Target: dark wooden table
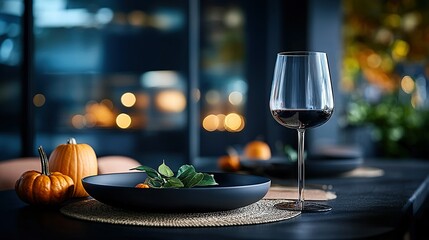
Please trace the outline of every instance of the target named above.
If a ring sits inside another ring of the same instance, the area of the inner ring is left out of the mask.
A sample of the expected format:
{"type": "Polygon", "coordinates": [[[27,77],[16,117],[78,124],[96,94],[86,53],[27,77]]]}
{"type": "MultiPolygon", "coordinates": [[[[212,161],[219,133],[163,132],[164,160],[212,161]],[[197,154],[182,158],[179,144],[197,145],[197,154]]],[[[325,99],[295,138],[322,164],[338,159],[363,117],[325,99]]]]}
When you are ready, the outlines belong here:
{"type": "Polygon", "coordinates": [[[330,184],[337,195],[337,199],[327,202],[333,207],[332,211],[325,213],[305,213],[293,219],[275,223],[255,225],[227,227],[195,228],[155,228],[106,224],[79,220],[64,216],[56,209],[44,209],[28,206],[18,199],[14,191],[0,191],[0,239],[173,239],[298,239],[404,239],[404,235],[410,239],[429,239],[428,216],[426,208],[426,202],[429,189],[429,161],[397,160],[366,160],[364,165],[383,169],[385,173],[383,177],[363,178],[343,178],[337,177],[308,179],[307,184],[330,184]]]}

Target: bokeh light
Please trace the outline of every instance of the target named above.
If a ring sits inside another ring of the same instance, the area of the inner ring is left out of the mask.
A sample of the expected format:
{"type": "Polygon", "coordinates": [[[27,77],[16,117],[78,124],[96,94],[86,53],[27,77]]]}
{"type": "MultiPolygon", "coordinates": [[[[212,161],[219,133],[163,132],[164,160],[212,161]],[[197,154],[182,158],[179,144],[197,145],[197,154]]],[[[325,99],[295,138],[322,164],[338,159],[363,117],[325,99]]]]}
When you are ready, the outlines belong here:
{"type": "Polygon", "coordinates": [[[225,114],[217,114],[216,116],[218,120],[219,123],[217,129],[219,131],[225,131],[225,126],[224,121],[225,123],[225,116],[226,118],[225,114]]]}
{"type": "Polygon", "coordinates": [[[412,93],[415,88],[415,83],[413,79],[409,76],[404,76],[401,81],[401,87],[404,92],[408,94],[412,93]]]}
{"type": "Polygon", "coordinates": [[[163,112],[167,112],[174,113],[183,112],[186,107],[186,98],[182,92],[177,90],[166,90],[158,93],[155,98],[155,104],[158,109],[163,112]]]}
{"type": "Polygon", "coordinates": [[[110,127],[114,126],[115,117],[115,113],[113,111],[110,107],[109,101],[103,101],[103,103],[98,103],[95,101],[89,101],[86,105],[86,112],[85,116],[87,120],[87,126],[94,126],[96,125],[102,127],[110,127]]]}
{"type": "Polygon", "coordinates": [[[234,91],[230,93],[228,97],[229,102],[233,105],[237,105],[235,106],[242,104],[243,100],[243,95],[242,93],[237,91],[234,91]]]}
{"type": "Polygon", "coordinates": [[[211,132],[216,131],[225,131],[225,130],[229,132],[239,132],[243,130],[245,125],[244,117],[242,115],[235,113],[230,113],[226,115],[224,114],[210,114],[205,117],[202,122],[202,125],[204,129],[211,132]]]}
{"type": "Polygon", "coordinates": [[[33,104],[37,107],[41,107],[45,104],[46,100],[45,96],[42,94],[36,94],[33,98],[33,104]]]}
{"type": "Polygon", "coordinates": [[[230,113],[225,116],[224,124],[226,130],[232,132],[236,132],[241,131],[244,127],[244,118],[240,115],[236,113],[230,113]]]}
{"type": "Polygon", "coordinates": [[[132,121],[130,116],[128,114],[122,113],[116,117],[116,123],[118,127],[124,129],[128,128],[131,124],[132,121]]]}
{"type": "Polygon", "coordinates": [[[201,96],[201,91],[198,89],[194,89],[192,92],[192,96],[194,101],[197,102],[200,100],[201,96]]]}
{"type": "Polygon", "coordinates": [[[147,21],[148,21],[148,17],[147,14],[142,11],[138,10],[136,10],[131,12],[130,12],[128,16],[128,21],[132,26],[141,27],[145,26],[147,21]]]}
{"type": "Polygon", "coordinates": [[[204,129],[211,132],[216,131],[219,125],[219,119],[216,115],[212,114],[211,114],[207,116],[203,119],[203,120],[202,124],[204,129]]]}
{"type": "Polygon", "coordinates": [[[382,62],[382,58],[377,54],[375,53],[370,54],[367,58],[367,62],[368,66],[372,68],[376,68],[380,67],[382,62]]]}
{"type": "Polygon", "coordinates": [[[401,16],[400,16],[397,14],[390,14],[384,19],[385,25],[389,26],[393,28],[397,28],[400,27],[401,23],[401,16]]]}
{"type": "Polygon", "coordinates": [[[82,128],[86,127],[86,120],[85,116],[79,114],[72,116],[71,122],[72,126],[77,129],[84,129],[82,128]]]}
{"type": "Polygon", "coordinates": [[[136,102],[136,97],[133,93],[128,92],[124,93],[121,97],[121,103],[126,107],[132,107],[136,102]]]}
{"type": "Polygon", "coordinates": [[[409,49],[409,44],[406,42],[402,40],[396,40],[394,43],[392,51],[392,57],[396,60],[398,61],[403,59],[408,55],[409,49]]]}

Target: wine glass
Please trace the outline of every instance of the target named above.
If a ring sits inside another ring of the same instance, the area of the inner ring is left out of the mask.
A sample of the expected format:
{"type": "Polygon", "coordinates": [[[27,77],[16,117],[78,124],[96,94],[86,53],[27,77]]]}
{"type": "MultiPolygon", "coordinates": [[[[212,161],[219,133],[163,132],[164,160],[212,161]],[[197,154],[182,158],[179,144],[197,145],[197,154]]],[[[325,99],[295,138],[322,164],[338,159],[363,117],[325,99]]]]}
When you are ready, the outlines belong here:
{"type": "Polygon", "coordinates": [[[327,211],[332,210],[330,206],[304,201],[305,172],[304,149],[304,138],[306,129],[317,127],[328,121],[333,113],[334,105],[333,94],[327,57],[326,53],[320,52],[300,51],[302,52],[286,52],[278,53],[274,73],[270,97],[270,110],[274,119],[283,126],[289,128],[298,130],[298,197],[297,201],[280,203],[275,206],[281,209],[308,212],[314,212],[327,211]]]}

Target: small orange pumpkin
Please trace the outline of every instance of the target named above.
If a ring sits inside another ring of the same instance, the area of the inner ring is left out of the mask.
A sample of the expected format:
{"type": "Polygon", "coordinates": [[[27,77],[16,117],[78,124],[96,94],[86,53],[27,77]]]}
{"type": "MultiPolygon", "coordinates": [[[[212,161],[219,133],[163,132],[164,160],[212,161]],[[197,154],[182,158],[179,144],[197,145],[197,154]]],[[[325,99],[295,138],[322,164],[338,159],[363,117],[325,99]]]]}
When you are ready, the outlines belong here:
{"type": "Polygon", "coordinates": [[[15,184],[15,190],[19,198],[28,204],[39,205],[57,205],[72,197],[74,190],[74,182],[70,177],[59,172],[49,172],[48,160],[44,152],[42,146],[38,148],[41,161],[42,171],[40,172],[33,170],[24,172],[15,184]]]}
{"type": "Polygon", "coordinates": [[[82,184],[82,178],[92,175],[98,175],[98,169],[97,158],[95,152],[91,146],[87,144],[83,143],[77,144],[75,138],[69,138],[66,144],[62,144],[56,147],[51,154],[49,159],[50,163],[50,170],[60,172],[69,176],[74,180],[75,184],[75,189],[73,197],[85,197],[89,195],[85,190],[82,184]]]}
{"type": "Polygon", "coordinates": [[[241,166],[240,165],[240,161],[239,156],[237,152],[234,148],[230,147],[228,147],[227,150],[228,155],[224,155],[219,157],[218,160],[218,167],[223,170],[226,171],[232,172],[237,171],[239,171],[241,166]]]}
{"type": "Polygon", "coordinates": [[[244,156],[251,160],[269,160],[271,157],[271,150],[268,144],[263,141],[259,140],[255,140],[246,144],[244,150],[244,156]]]}
{"type": "Polygon", "coordinates": [[[223,170],[226,171],[232,172],[239,171],[240,169],[240,164],[239,157],[235,155],[223,155],[218,158],[218,167],[223,170]]]}

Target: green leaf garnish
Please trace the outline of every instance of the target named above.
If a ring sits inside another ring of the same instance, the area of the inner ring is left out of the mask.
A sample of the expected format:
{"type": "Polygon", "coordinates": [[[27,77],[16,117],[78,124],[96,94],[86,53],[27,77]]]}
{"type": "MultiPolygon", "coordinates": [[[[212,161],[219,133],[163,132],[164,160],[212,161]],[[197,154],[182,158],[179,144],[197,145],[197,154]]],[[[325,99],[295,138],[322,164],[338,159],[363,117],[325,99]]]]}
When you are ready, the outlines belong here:
{"type": "Polygon", "coordinates": [[[162,186],[165,188],[180,188],[184,187],[184,184],[180,181],[181,180],[175,177],[171,177],[167,179],[165,184],[162,186]]]}
{"type": "Polygon", "coordinates": [[[203,173],[204,177],[203,178],[198,184],[197,186],[204,186],[217,185],[217,183],[214,178],[213,174],[203,173]]]}
{"type": "Polygon", "coordinates": [[[196,172],[195,168],[191,165],[182,165],[178,170],[176,176],[174,176],[174,172],[164,162],[158,167],[158,172],[154,169],[147,166],[139,166],[130,170],[138,170],[146,172],[147,176],[145,183],[149,185],[152,188],[190,188],[196,186],[205,186],[218,185],[214,178],[212,174],[196,172]]]}
{"type": "Polygon", "coordinates": [[[177,176],[178,178],[182,180],[183,179],[190,175],[194,175],[192,174],[196,173],[195,168],[191,165],[183,165],[178,169],[177,176]]]}
{"type": "Polygon", "coordinates": [[[164,161],[163,162],[158,168],[158,172],[162,175],[166,177],[173,177],[174,175],[173,171],[166,165],[164,161]]]}
{"type": "Polygon", "coordinates": [[[163,186],[164,182],[163,183],[162,179],[152,178],[148,177],[145,182],[146,183],[152,188],[161,188],[163,186]]]}
{"type": "Polygon", "coordinates": [[[147,166],[140,166],[135,168],[129,169],[132,170],[138,170],[146,172],[147,175],[151,178],[161,178],[161,175],[154,169],[147,166]]]}

